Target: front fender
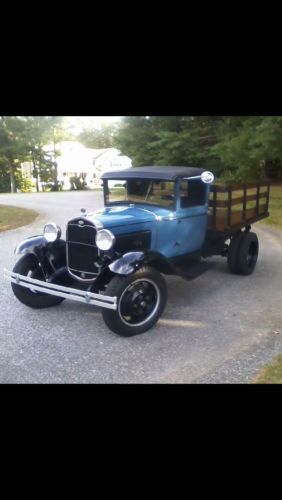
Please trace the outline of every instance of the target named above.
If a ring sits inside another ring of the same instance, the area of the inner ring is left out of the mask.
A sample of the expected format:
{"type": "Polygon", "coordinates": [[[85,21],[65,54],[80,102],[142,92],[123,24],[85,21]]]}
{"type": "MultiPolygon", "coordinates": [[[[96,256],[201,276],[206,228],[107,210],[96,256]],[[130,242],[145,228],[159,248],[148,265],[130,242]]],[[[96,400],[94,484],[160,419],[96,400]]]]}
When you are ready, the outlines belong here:
{"type": "Polygon", "coordinates": [[[125,254],[120,258],[116,260],[109,265],[109,268],[114,274],[127,275],[131,274],[137,271],[141,267],[148,265],[155,268],[160,272],[166,274],[175,274],[174,268],[167,258],[158,252],[150,251],[139,252],[129,252],[125,254]]]}
{"type": "Polygon", "coordinates": [[[35,249],[42,249],[46,247],[48,243],[44,236],[40,235],[41,236],[37,236],[31,237],[23,241],[16,247],[15,252],[16,255],[19,255],[27,253],[34,253],[35,249]]]}
{"type": "Polygon", "coordinates": [[[32,254],[36,256],[42,267],[45,273],[49,275],[54,273],[57,270],[66,266],[66,242],[60,239],[53,242],[48,242],[43,235],[41,236],[36,236],[29,238],[25,240],[16,247],[15,252],[18,255],[28,254],[32,254]]]}

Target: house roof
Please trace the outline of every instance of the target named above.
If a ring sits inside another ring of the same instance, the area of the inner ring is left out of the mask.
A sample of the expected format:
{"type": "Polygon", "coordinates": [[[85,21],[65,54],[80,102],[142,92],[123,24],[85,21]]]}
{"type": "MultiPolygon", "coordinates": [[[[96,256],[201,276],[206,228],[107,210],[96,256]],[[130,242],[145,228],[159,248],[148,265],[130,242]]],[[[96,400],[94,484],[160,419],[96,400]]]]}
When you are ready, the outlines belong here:
{"type": "Polygon", "coordinates": [[[96,159],[98,158],[107,152],[108,152],[114,149],[114,148],[95,149],[90,148],[86,148],[89,152],[91,155],[92,159],[96,159]]]}
{"type": "Polygon", "coordinates": [[[135,167],[119,171],[107,172],[102,175],[102,179],[118,179],[137,178],[141,178],[167,180],[175,180],[179,177],[189,177],[201,175],[201,173],[205,171],[205,169],[192,167],[168,166],[147,166],[145,167],[135,167]]]}

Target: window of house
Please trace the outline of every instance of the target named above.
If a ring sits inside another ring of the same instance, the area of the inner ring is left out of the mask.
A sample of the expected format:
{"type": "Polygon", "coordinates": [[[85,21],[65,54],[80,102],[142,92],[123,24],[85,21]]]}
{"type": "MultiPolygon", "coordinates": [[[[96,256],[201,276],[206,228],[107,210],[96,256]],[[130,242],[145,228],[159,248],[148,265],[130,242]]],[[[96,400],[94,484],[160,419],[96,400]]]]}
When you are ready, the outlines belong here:
{"type": "Polygon", "coordinates": [[[206,201],[206,186],[200,179],[187,181],[183,179],[180,184],[180,200],[181,200],[180,204],[181,208],[186,208],[195,206],[204,205],[206,201]]]}

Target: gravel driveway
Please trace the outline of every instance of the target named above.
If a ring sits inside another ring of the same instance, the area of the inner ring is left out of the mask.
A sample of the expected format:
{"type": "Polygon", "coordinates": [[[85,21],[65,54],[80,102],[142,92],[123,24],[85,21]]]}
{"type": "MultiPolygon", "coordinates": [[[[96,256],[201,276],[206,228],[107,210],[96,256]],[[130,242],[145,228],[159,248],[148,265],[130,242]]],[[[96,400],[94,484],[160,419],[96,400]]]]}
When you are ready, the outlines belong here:
{"type": "Polygon", "coordinates": [[[211,259],[217,264],[214,268],[194,281],[188,282],[176,277],[167,277],[168,289],[168,303],[163,315],[155,327],[144,334],[131,338],[121,338],[107,329],[97,308],[65,300],[60,306],[44,310],[29,309],[16,300],[12,292],[9,281],[3,276],[3,268],[11,269],[18,258],[14,256],[14,248],[23,238],[42,233],[42,226],[50,220],[61,224],[64,234],[67,220],[80,213],[81,206],[91,211],[100,208],[103,204],[102,192],[67,192],[63,193],[17,194],[0,195],[0,203],[35,209],[41,214],[31,225],[0,234],[0,251],[1,255],[0,274],[0,383],[220,383],[249,382],[272,356],[282,350],[282,234],[260,225],[253,226],[260,239],[260,255],[255,273],[250,278],[228,274],[225,258],[211,259]]]}

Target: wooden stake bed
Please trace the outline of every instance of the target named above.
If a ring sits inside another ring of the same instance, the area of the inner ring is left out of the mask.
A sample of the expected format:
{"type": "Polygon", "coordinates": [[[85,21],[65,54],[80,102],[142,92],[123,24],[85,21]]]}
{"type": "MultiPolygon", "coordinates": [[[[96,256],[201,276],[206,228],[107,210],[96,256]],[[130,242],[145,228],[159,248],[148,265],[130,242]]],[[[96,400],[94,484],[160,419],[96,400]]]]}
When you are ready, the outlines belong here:
{"type": "Polygon", "coordinates": [[[208,229],[216,231],[236,230],[251,224],[268,216],[269,215],[268,208],[269,202],[270,186],[267,182],[263,184],[251,184],[215,185],[211,186],[209,206],[208,229]]]}

